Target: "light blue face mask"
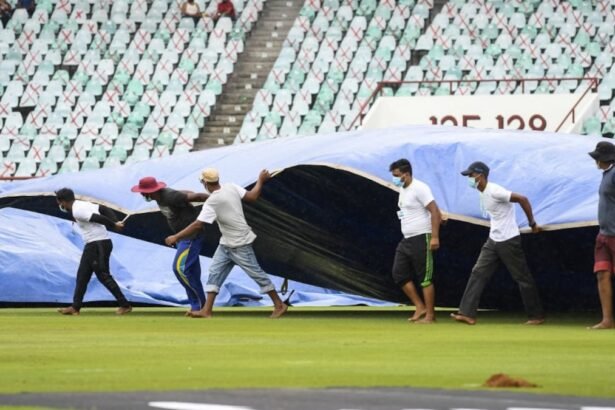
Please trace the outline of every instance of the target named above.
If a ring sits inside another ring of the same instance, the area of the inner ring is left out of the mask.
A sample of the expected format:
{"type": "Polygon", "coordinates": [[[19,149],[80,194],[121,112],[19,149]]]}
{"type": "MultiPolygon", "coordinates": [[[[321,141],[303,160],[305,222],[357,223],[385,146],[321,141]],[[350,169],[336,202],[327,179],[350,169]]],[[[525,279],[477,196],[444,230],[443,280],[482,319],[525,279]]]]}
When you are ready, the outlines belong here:
{"type": "Polygon", "coordinates": [[[399,187],[401,187],[403,186],[403,182],[400,177],[393,176],[392,178],[392,182],[395,186],[399,187]]]}
{"type": "Polygon", "coordinates": [[[468,176],[467,179],[468,186],[475,189],[478,187],[478,183],[476,179],[470,176],[468,176]]]}

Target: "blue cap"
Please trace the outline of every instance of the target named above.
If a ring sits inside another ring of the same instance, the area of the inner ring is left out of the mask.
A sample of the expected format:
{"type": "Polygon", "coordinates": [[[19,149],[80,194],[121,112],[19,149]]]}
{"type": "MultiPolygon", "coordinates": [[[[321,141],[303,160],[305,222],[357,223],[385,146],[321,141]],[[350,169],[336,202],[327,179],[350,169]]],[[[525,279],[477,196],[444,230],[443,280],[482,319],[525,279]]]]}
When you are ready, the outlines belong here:
{"type": "Polygon", "coordinates": [[[483,174],[486,178],[489,174],[489,168],[485,163],[478,161],[476,161],[469,165],[467,169],[461,172],[462,175],[467,176],[471,175],[473,173],[483,174]]]}

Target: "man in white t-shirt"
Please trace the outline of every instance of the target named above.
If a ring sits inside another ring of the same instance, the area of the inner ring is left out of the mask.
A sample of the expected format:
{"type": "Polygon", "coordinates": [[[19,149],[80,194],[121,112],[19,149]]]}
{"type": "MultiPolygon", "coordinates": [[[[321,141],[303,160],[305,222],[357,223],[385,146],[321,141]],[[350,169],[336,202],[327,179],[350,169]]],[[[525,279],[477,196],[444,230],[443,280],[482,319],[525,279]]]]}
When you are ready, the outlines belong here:
{"type": "Polygon", "coordinates": [[[184,238],[189,237],[202,230],[205,225],[217,222],[222,236],[210,266],[208,279],[205,289],[207,294],[206,303],[202,310],[192,315],[211,318],[215,299],[222,285],[234,266],[238,265],[259,285],[261,293],[269,295],[274,305],[274,310],[270,317],[278,318],[286,312],[288,307],[280,298],[273,284],[261,267],[258,262],[252,246],[256,236],[246,221],[243,210],[242,202],[254,202],[260,197],[264,183],[270,179],[270,173],[265,170],[261,171],[257,181],[253,188],[249,191],[235,184],[220,184],[218,171],[210,168],[204,170],[201,175],[201,181],[210,196],[204,205],[196,221],[181,231],[164,239],[166,244],[172,246],[184,238]]]}
{"type": "Polygon", "coordinates": [[[533,233],[537,233],[541,230],[534,219],[530,202],[525,196],[510,191],[492,182],[488,182],[489,169],[487,165],[479,161],[473,163],[460,174],[467,177],[469,185],[480,192],[480,202],[484,217],[488,216],[491,220],[489,237],[483,247],[469,279],[461,301],[458,313],[451,314],[452,319],[472,325],[476,324],[476,316],[480,298],[484,288],[499,265],[501,261],[509,271],[513,279],[517,282],[525,308],[529,318],[526,324],[531,325],[538,325],[544,323],[544,313],[538,291],[533,277],[529,269],[521,244],[520,232],[516,221],[514,203],[519,203],[526,215],[533,233]]]}
{"type": "Polygon", "coordinates": [[[441,214],[430,189],[426,184],[413,177],[411,163],[406,159],[401,159],[391,164],[389,169],[393,177],[393,183],[400,188],[398,216],[400,220],[402,233],[404,238],[397,247],[394,262],[392,275],[395,282],[410,299],[415,306],[415,312],[408,320],[418,323],[433,323],[435,319],[435,290],[433,282],[433,252],[439,248],[439,229],[441,221],[441,214]],[[414,281],[422,288],[424,301],[417,291],[414,281]]]}
{"type": "Polygon", "coordinates": [[[119,286],[110,273],[109,262],[113,246],[106,228],[121,230],[124,226],[122,222],[118,222],[113,211],[101,205],[75,199],[74,192],[67,187],[56,191],[56,200],[61,211],[70,213],[80,228],[85,244],[77,274],[76,284],[72,306],[58,309],[58,312],[64,315],[79,315],[86,289],[93,273],[95,273],[98,279],[117,300],[120,307],[116,310],[116,314],[123,315],[131,312],[132,308],[120,289],[119,286]]]}

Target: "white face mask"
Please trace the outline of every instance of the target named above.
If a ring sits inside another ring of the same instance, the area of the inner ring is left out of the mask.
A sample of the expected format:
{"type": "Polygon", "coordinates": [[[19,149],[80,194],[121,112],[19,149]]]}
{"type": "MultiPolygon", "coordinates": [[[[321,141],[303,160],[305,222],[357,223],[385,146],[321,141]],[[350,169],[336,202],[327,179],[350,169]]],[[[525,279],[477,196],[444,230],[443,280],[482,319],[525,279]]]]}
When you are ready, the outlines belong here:
{"type": "Polygon", "coordinates": [[[58,206],[61,212],[66,213],[70,212],[60,204],[58,206]]]}
{"type": "Polygon", "coordinates": [[[610,170],[615,164],[611,164],[605,169],[601,168],[600,166],[600,162],[598,161],[596,161],[596,165],[598,169],[604,172],[606,172],[610,170]]]}

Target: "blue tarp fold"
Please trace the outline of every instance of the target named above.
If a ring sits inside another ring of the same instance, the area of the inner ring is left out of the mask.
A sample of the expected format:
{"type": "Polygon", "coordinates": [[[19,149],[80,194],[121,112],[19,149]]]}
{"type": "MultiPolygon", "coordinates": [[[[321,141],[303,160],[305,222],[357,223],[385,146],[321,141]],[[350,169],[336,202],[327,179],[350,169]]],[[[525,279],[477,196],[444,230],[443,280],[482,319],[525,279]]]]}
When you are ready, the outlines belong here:
{"type": "MultiPolygon", "coordinates": [[[[0,282],[0,302],[27,303],[58,303],[69,304],[72,300],[76,273],[82,251],[83,244],[77,225],[62,219],[11,208],[0,209],[0,282]]],[[[185,292],[172,273],[171,266],[174,254],[173,249],[116,234],[111,234],[114,245],[111,261],[111,271],[124,293],[131,302],[156,305],[188,305],[185,292]]],[[[258,287],[239,268],[234,268],[220,292],[215,304],[225,306],[271,306],[269,298],[258,293],[258,287]]],[[[299,283],[289,282],[289,290],[294,290],[291,303],[302,306],[354,305],[358,304],[385,305],[383,302],[299,283]]],[[[93,275],[85,297],[86,302],[110,301],[112,297],[93,275]]],[[[201,256],[201,266],[206,273],[212,259],[201,256]]],[[[283,278],[271,277],[278,289],[282,286],[283,278]]]]}

